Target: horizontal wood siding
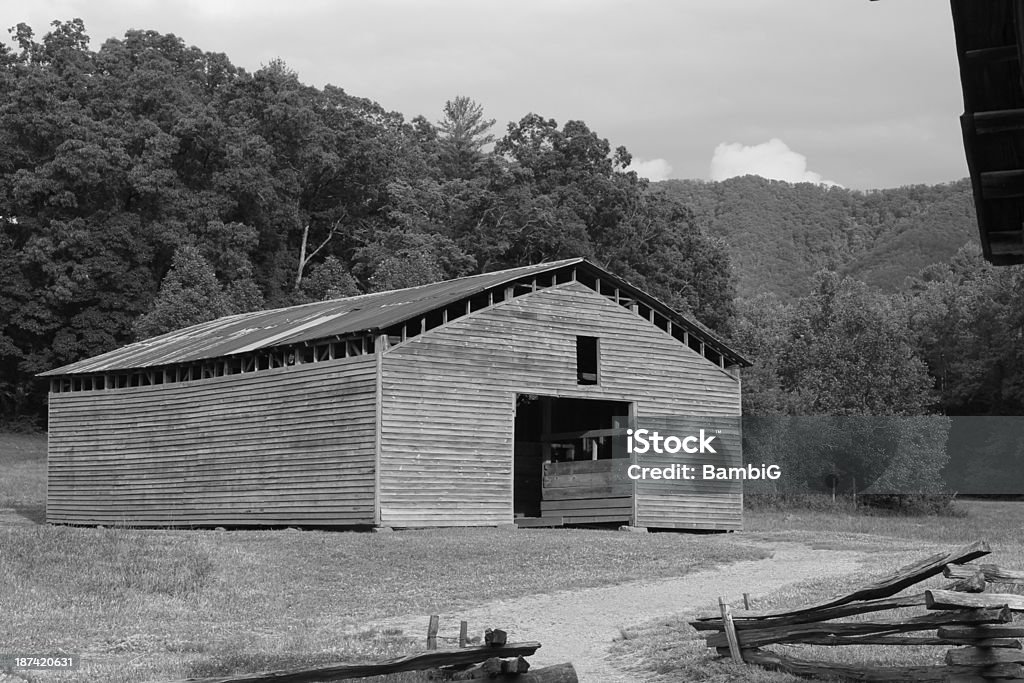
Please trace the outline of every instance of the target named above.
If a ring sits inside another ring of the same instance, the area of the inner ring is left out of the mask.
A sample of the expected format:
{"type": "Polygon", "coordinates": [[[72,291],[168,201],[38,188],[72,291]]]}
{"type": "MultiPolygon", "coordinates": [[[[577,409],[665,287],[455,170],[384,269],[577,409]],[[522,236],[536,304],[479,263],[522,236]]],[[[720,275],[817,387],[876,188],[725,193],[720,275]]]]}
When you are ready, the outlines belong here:
{"type": "Polygon", "coordinates": [[[543,517],[562,517],[565,524],[584,523],[597,516],[609,518],[601,521],[631,522],[633,514],[633,486],[625,472],[631,461],[622,457],[612,459],[586,460],[550,463],[544,463],[543,470],[541,512],[543,517]]]}
{"type": "Polygon", "coordinates": [[[373,523],[374,503],[376,360],[372,355],[199,381],[112,390],[51,394],[49,409],[47,520],[55,523],[161,525],[235,525],[248,524],[345,525],[373,523]]]}
{"type": "Polygon", "coordinates": [[[691,480],[641,479],[636,481],[637,511],[636,525],[648,527],[686,528],[706,528],[736,530],[742,529],[742,481],[737,479],[704,479],[704,466],[709,465],[715,468],[737,468],[742,466],[740,422],[738,418],[718,418],[696,419],[674,417],[638,422],[638,428],[656,429],[663,435],[674,435],[681,438],[690,435],[698,435],[700,429],[704,429],[706,435],[713,435],[712,447],[716,453],[652,453],[636,454],[635,459],[637,466],[671,470],[674,465],[690,467],[691,480]]]}
{"type": "MultiPolygon", "coordinates": [[[[634,401],[638,415],[737,415],[740,382],[648,321],[576,282],[537,291],[458,319],[389,349],[383,359],[380,499],[382,524],[394,526],[430,526],[508,524],[513,522],[512,486],[514,409],[516,392],[566,397],[634,401]],[[576,384],[576,335],[600,338],[600,385],[576,384]]],[[[703,518],[706,528],[717,528],[735,515],[711,506],[703,518]]],[[[650,519],[658,526],[671,526],[672,511],[661,505],[650,519]]],[[[690,504],[680,499],[680,511],[690,504]]]]}

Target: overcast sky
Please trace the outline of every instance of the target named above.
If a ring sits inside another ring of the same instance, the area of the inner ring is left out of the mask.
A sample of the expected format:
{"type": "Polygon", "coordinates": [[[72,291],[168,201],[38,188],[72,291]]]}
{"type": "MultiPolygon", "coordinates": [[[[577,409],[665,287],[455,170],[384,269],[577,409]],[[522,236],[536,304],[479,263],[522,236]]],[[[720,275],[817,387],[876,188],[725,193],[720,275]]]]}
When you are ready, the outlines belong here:
{"type": "Polygon", "coordinates": [[[963,108],[948,1],[933,0],[519,0],[174,0],[0,0],[3,28],[25,21],[41,36],[53,19],[83,18],[95,50],[109,37],[121,37],[130,27],[172,33],[205,51],[226,53],[232,62],[252,72],[276,57],[284,60],[305,83],[321,87],[329,82],[411,118],[420,113],[436,121],[446,100],[466,94],[482,104],[500,136],[507,124],[531,112],[562,122],[577,118],[613,144],[629,148],[638,171],[652,179],[675,178],[718,179],[748,172],[793,181],[831,182],[858,189],[953,181],[967,175],[958,118],[963,108]]]}

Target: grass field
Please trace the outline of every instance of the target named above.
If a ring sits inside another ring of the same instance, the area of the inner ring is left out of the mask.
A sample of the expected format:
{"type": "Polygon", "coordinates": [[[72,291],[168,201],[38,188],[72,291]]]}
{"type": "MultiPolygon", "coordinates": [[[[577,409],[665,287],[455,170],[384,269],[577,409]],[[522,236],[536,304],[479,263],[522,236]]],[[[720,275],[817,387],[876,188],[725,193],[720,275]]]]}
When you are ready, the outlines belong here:
{"type": "MultiPolygon", "coordinates": [[[[684,574],[740,560],[763,558],[766,553],[738,545],[732,536],[646,535],[586,530],[445,529],[382,534],[309,531],[166,531],[13,525],[0,528],[0,641],[7,652],[51,653],[58,651],[81,654],[87,666],[81,672],[39,680],[134,682],[393,656],[421,647],[405,634],[367,631],[364,625],[383,617],[414,613],[426,616],[496,599],[684,574]]],[[[43,437],[0,436],[0,507],[14,507],[38,517],[42,509],[45,445],[43,437]]],[[[421,680],[411,675],[391,680],[421,680]]]]}
{"type": "MultiPolygon", "coordinates": [[[[885,558],[863,575],[801,583],[758,600],[757,609],[785,608],[845,592],[938,548],[985,538],[993,545],[992,562],[1024,568],[1024,504],[967,502],[963,517],[913,518],[796,511],[748,513],[743,535],[631,534],[585,530],[444,529],[382,534],[310,531],[185,531],[76,528],[26,524],[0,526],[0,652],[81,654],[86,667],[77,673],[34,677],[30,680],[135,682],[390,657],[421,649],[422,635],[368,630],[366,624],[395,615],[432,613],[449,612],[491,600],[678,575],[765,555],[737,541],[801,541],[816,548],[884,551],[885,558]]],[[[626,629],[613,651],[632,665],[641,660],[648,674],[666,680],[783,682],[798,679],[715,660],[683,619],[669,619],[626,629]]],[[[44,518],[45,437],[0,434],[0,510],[13,509],[18,519],[39,522],[44,518]]],[[[800,651],[808,658],[864,658],[857,648],[807,648],[800,651]]],[[[909,648],[872,648],[872,656],[906,663],[909,648]]],[[[909,655],[921,661],[938,661],[944,648],[923,648],[909,655]]],[[[426,681],[422,674],[403,674],[387,681],[426,681]]]]}

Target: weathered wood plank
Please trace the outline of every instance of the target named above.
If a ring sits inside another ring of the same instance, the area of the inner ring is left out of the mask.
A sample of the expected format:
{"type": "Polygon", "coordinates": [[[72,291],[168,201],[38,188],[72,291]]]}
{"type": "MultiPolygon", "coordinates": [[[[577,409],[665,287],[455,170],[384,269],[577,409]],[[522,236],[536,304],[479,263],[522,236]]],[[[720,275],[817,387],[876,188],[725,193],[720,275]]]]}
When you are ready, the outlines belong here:
{"type": "MultiPolygon", "coordinates": [[[[990,548],[986,542],[979,541],[955,549],[945,553],[939,553],[898,570],[891,575],[850,593],[825,602],[795,609],[762,614],[755,618],[778,617],[816,611],[839,606],[858,601],[887,598],[918,582],[942,572],[944,566],[951,563],[965,563],[990,553],[990,548]]],[[[708,617],[697,621],[708,621],[716,617],[708,617]]]]}
{"type": "Polygon", "coordinates": [[[999,675],[1020,675],[1021,668],[1017,665],[999,665],[992,669],[975,666],[923,666],[883,667],[860,664],[853,665],[831,662],[813,661],[786,656],[763,650],[754,649],[743,651],[744,660],[772,670],[781,671],[795,675],[829,679],[835,678],[858,681],[947,681],[959,676],[979,675],[983,673],[999,675]]]}
{"type": "Polygon", "coordinates": [[[617,484],[619,485],[599,486],[563,487],[555,488],[544,486],[541,491],[545,500],[555,501],[588,498],[603,498],[627,496],[631,496],[633,487],[629,484],[617,484]]]}
{"type": "Polygon", "coordinates": [[[980,571],[986,581],[996,583],[1024,584],[1024,570],[1006,569],[994,564],[972,564],[970,565],[950,565],[945,568],[943,573],[947,578],[963,580],[969,578],[980,571]]]}
{"type": "Polygon", "coordinates": [[[1001,648],[973,647],[966,647],[947,651],[945,659],[946,663],[952,665],[975,666],[985,666],[993,664],[1019,664],[1024,663],[1024,652],[1001,648]]]}
{"type": "Polygon", "coordinates": [[[632,509],[632,500],[630,496],[624,497],[596,498],[567,499],[563,500],[542,500],[541,505],[542,510],[559,511],[570,511],[584,509],[590,509],[603,510],[625,508],[632,509]]]}
{"type": "MultiPolygon", "coordinates": [[[[887,620],[841,623],[832,622],[800,624],[741,630],[737,631],[741,647],[759,647],[765,645],[790,642],[801,638],[834,635],[843,636],[900,633],[935,629],[940,626],[963,624],[1007,623],[1013,619],[1009,609],[986,609],[966,610],[959,612],[939,612],[897,620],[887,620]]],[[[728,644],[724,632],[704,633],[708,647],[721,647],[728,644]]]]}
{"type": "Polygon", "coordinates": [[[730,606],[725,601],[722,597],[719,597],[719,602],[722,619],[724,626],[724,634],[726,638],[730,655],[733,661],[737,663],[743,663],[743,659],[740,650],[737,634],[733,626],[730,606]]]}
{"type": "Polygon", "coordinates": [[[1024,623],[1010,623],[1004,624],[969,626],[945,626],[938,629],[937,635],[944,638],[969,639],[1012,638],[1024,637],[1024,623]]]}
{"type": "Polygon", "coordinates": [[[1020,612],[1024,611],[1024,595],[1001,593],[991,593],[971,594],[953,591],[935,589],[925,591],[926,601],[926,607],[931,610],[942,610],[972,608],[996,608],[1006,605],[1011,611],[1020,612]]]}
{"type": "MultiPolygon", "coordinates": [[[[738,630],[774,627],[826,621],[850,616],[899,608],[925,606],[925,596],[923,592],[918,594],[855,603],[808,612],[787,613],[746,611],[733,615],[735,625],[738,630]]],[[[701,618],[689,623],[698,631],[713,630],[723,630],[721,618],[717,617],[701,618]]]]}
{"type": "Polygon", "coordinates": [[[833,646],[860,645],[902,645],[925,646],[972,645],[980,647],[993,647],[1000,648],[1021,649],[1021,641],[1011,638],[977,640],[944,638],[929,636],[867,635],[861,636],[846,636],[822,635],[804,637],[788,640],[786,644],[809,644],[833,646]]]}
{"type": "Polygon", "coordinates": [[[528,656],[534,654],[541,644],[534,642],[511,643],[500,647],[483,646],[479,647],[438,650],[374,662],[329,665],[300,671],[276,671],[247,674],[183,679],[167,683],[316,683],[384,675],[409,671],[416,671],[447,666],[470,665],[494,658],[528,656]]]}
{"type": "Polygon", "coordinates": [[[559,462],[549,462],[543,463],[543,471],[545,475],[554,478],[563,475],[603,473],[609,473],[614,471],[618,468],[623,468],[628,466],[630,462],[629,458],[619,459],[583,460],[559,462]]]}

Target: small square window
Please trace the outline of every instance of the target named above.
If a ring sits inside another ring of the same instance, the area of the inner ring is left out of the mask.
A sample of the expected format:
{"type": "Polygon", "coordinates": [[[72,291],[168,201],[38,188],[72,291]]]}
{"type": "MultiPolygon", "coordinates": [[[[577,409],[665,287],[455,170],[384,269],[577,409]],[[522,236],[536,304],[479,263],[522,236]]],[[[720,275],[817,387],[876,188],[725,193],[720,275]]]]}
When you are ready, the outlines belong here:
{"type": "Polygon", "coordinates": [[[599,381],[599,342],[598,337],[576,336],[577,385],[597,385],[599,381]]]}

